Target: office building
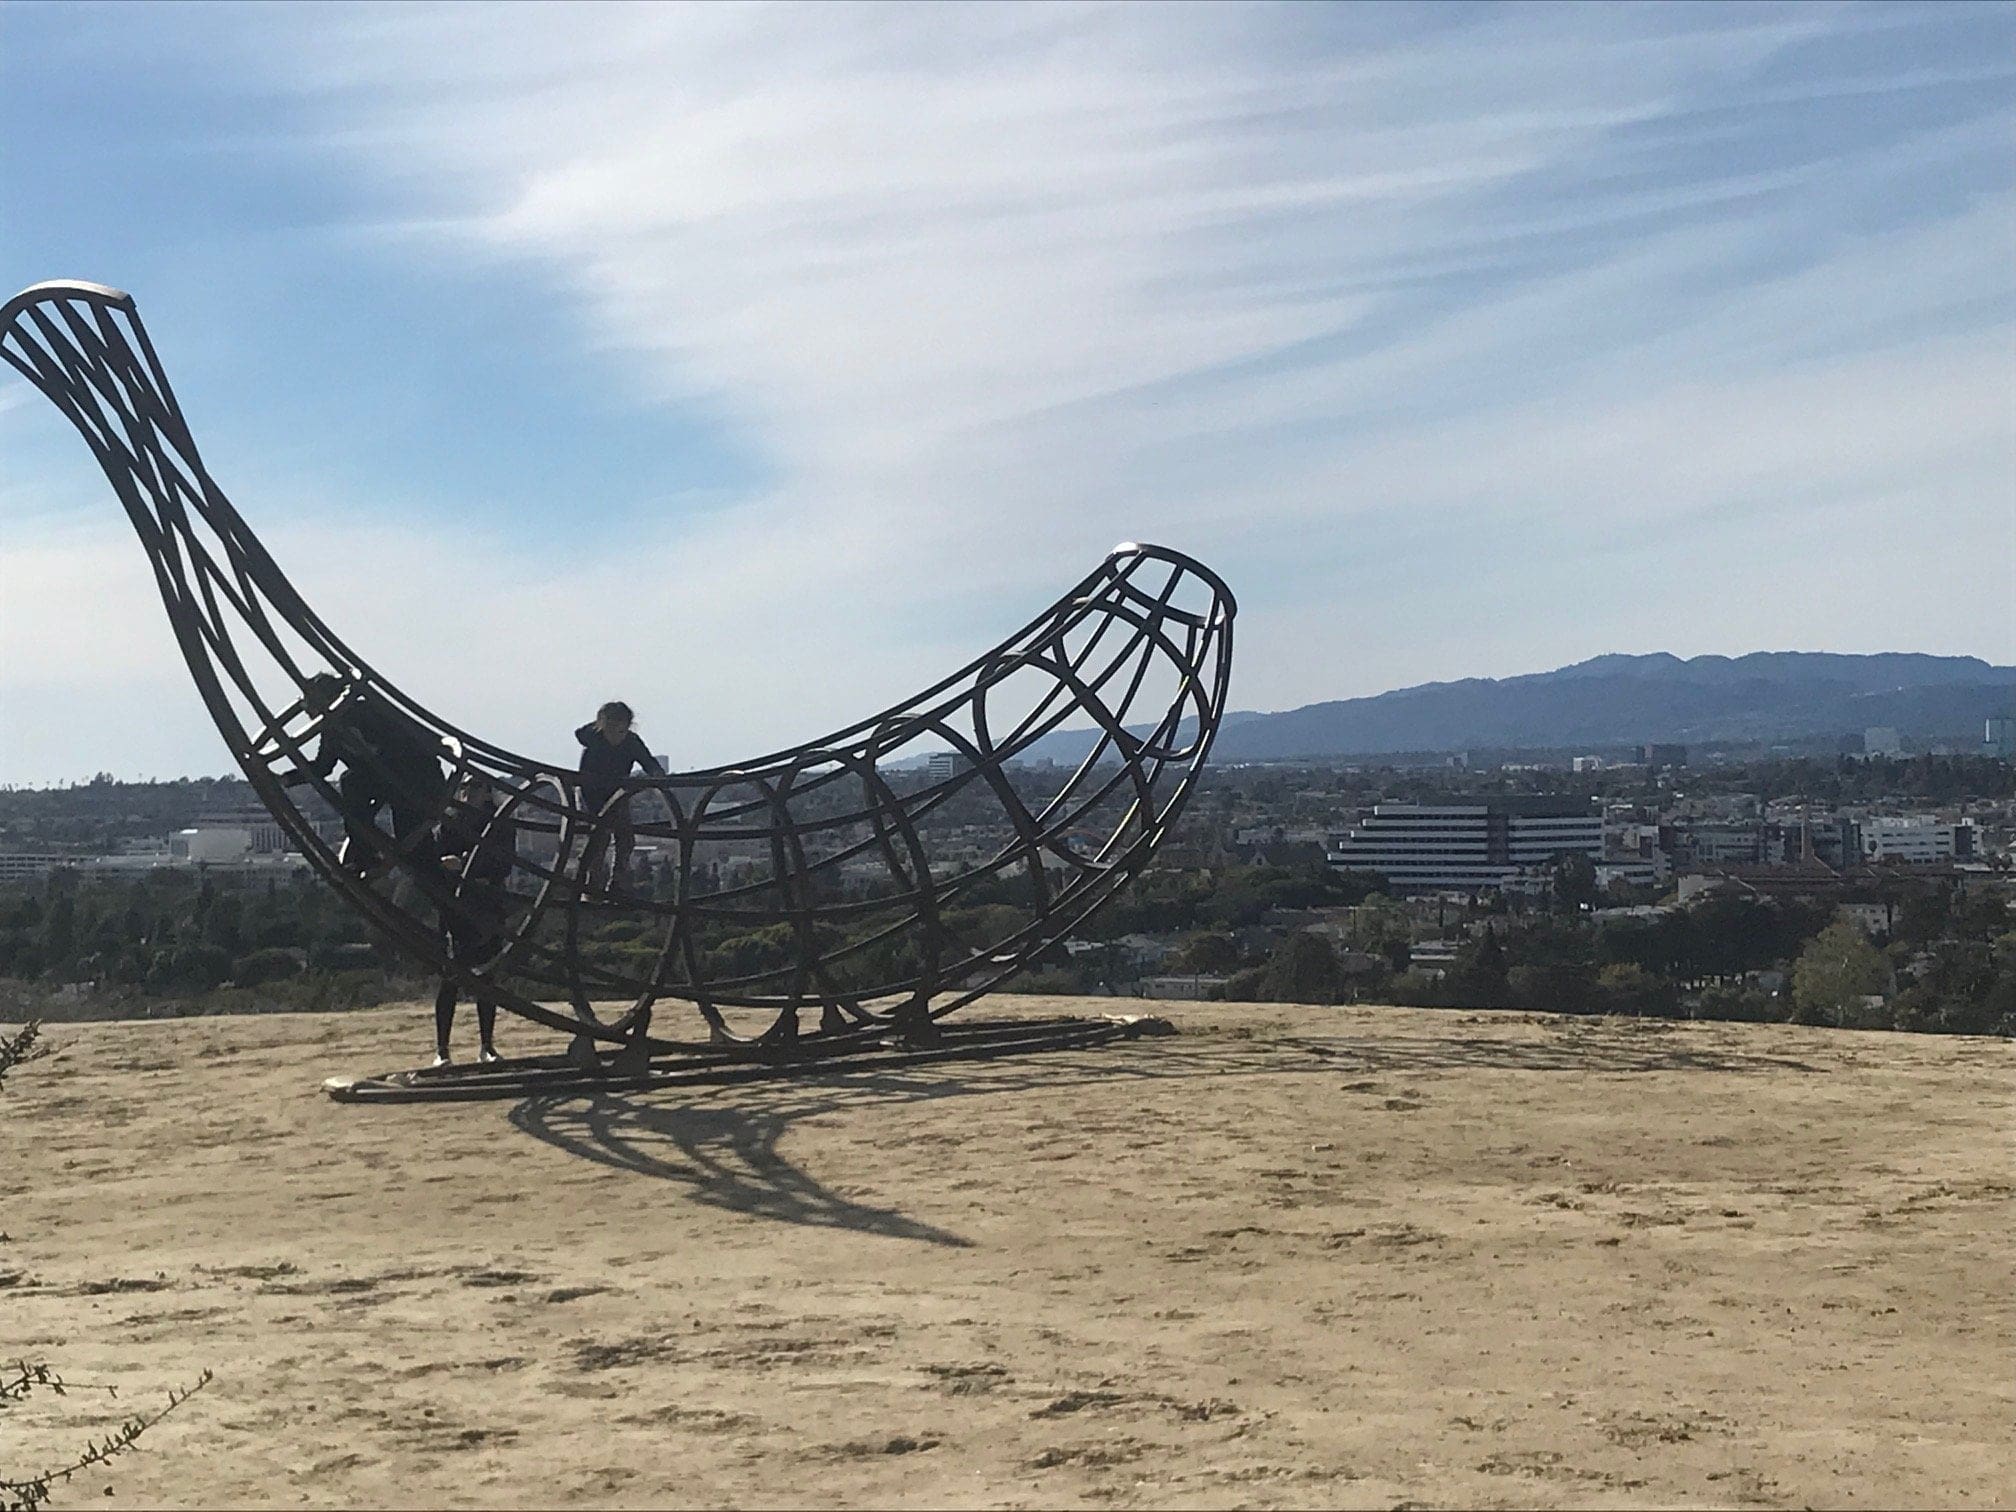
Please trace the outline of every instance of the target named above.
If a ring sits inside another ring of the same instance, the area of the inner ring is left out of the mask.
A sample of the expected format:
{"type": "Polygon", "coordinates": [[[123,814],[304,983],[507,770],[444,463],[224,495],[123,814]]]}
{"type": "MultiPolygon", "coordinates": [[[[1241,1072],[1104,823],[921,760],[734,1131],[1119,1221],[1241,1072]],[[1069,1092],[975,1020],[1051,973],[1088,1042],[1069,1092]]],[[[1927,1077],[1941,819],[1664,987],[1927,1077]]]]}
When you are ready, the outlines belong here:
{"type": "Polygon", "coordinates": [[[242,830],[248,835],[248,852],[262,855],[283,853],[291,848],[291,842],[277,820],[263,807],[247,806],[229,810],[220,810],[199,815],[195,821],[195,829],[199,831],[242,830]]]}
{"type": "Polygon", "coordinates": [[[1918,864],[1970,858],[1977,854],[1975,827],[1972,821],[1945,822],[1929,817],[1872,817],[1857,822],[1862,858],[1872,862],[1898,862],[1918,864]]]}
{"type": "Polygon", "coordinates": [[[1565,852],[1600,860],[1604,854],[1603,817],[1587,801],[1570,798],[1499,798],[1468,805],[1381,804],[1349,831],[1333,836],[1327,859],[1341,869],[1379,872],[1399,892],[1470,891],[1501,888],[1520,870],[1544,866],[1565,852]]]}
{"type": "Polygon", "coordinates": [[[927,776],[934,782],[948,781],[964,774],[972,769],[972,760],[961,752],[947,752],[933,753],[928,759],[926,766],[927,776]]]}
{"type": "Polygon", "coordinates": [[[200,825],[193,828],[178,831],[169,837],[168,854],[175,859],[196,863],[231,862],[244,860],[255,853],[252,829],[241,825],[200,825]]]}

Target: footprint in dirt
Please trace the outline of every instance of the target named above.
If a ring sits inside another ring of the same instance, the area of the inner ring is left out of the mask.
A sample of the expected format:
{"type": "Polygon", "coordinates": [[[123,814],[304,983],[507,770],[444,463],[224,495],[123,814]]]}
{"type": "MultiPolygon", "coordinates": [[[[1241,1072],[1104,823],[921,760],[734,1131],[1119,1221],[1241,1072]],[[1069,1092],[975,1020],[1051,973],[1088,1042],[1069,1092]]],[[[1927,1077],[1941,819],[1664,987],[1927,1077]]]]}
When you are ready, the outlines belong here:
{"type": "Polygon", "coordinates": [[[903,1455],[926,1452],[938,1446],[942,1441],[936,1438],[897,1435],[886,1439],[868,1440],[855,1440],[824,1446],[822,1453],[833,1458],[866,1458],[881,1455],[903,1455]]]}
{"type": "Polygon", "coordinates": [[[1030,1416],[1037,1419],[1052,1418],[1075,1414],[1087,1409],[1120,1405],[1133,1399],[1123,1393],[1101,1390],[1076,1390],[1054,1399],[1046,1405],[1031,1412],[1030,1416]]]}
{"type": "Polygon", "coordinates": [[[942,1390],[951,1395],[980,1395],[994,1392],[1009,1381],[1009,1373],[1003,1366],[991,1363],[974,1364],[927,1365],[923,1367],[926,1373],[936,1378],[942,1390]]]}

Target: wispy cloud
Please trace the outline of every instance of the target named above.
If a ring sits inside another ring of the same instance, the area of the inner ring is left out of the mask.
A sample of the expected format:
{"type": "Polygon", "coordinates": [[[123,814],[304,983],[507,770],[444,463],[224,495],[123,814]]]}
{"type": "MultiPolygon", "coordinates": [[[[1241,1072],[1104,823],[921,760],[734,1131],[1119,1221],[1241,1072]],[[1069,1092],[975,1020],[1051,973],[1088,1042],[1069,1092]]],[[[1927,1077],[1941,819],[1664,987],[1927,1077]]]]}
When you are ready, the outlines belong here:
{"type": "MultiPolygon", "coordinates": [[[[566,703],[621,688],[666,713],[675,755],[695,763],[806,734],[901,693],[1121,538],[1166,539],[1222,565],[1243,594],[1240,702],[1268,707],[1619,649],[1908,648],[2016,656],[2010,509],[2016,486],[2008,71],[1940,28],[2008,30],[2006,13],[1867,8],[573,7],[267,10],[226,45],[318,123],[285,150],[322,171],[396,184],[413,215],[391,233],[408,256],[467,259],[470,279],[531,274],[655,403],[718,405],[769,454],[773,480],[700,518],[671,512],[563,567],[413,522],[395,548],[423,580],[495,574],[514,596],[485,606],[482,634],[532,652],[511,689],[485,688],[430,642],[427,596],[363,589],[376,653],[517,744],[545,750],[566,703]],[[1894,519],[1939,541],[1909,555],[1930,577],[1884,573],[1881,614],[1817,552],[1851,560],[1894,519]],[[1639,588],[1562,598],[1599,576],[1639,588]]],[[[303,574],[357,597],[356,546],[318,541],[303,574]]]]}

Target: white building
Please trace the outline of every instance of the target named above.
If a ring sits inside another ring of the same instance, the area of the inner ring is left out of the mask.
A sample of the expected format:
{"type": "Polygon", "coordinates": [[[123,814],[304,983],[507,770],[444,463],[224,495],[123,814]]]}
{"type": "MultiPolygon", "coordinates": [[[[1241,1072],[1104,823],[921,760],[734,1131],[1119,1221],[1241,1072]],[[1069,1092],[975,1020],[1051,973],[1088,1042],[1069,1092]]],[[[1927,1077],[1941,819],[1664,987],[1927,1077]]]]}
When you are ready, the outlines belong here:
{"type": "Polygon", "coordinates": [[[1978,851],[1973,820],[1944,822],[1932,817],[1915,816],[1911,817],[1875,817],[1862,819],[1857,825],[1862,856],[1866,861],[1881,862],[1928,863],[1973,857],[1978,851]]]}
{"type": "Polygon", "coordinates": [[[972,762],[964,753],[953,751],[931,753],[926,764],[927,777],[933,782],[948,781],[971,770],[972,762]]]}
{"type": "Polygon", "coordinates": [[[249,834],[249,849],[256,854],[276,854],[290,849],[290,840],[278,822],[262,807],[247,806],[230,810],[199,814],[193,823],[198,830],[226,829],[243,829],[249,834]]]}
{"type": "Polygon", "coordinates": [[[254,853],[254,834],[250,826],[197,826],[180,831],[170,837],[169,854],[177,859],[197,863],[240,862],[254,853]]]}
{"type": "Polygon", "coordinates": [[[1380,804],[1354,828],[1333,838],[1328,855],[1331,864],[1344,869],[1378,872],[1399,892],[1499,889],[1523,869],[1543,867],[1564,852],[1600,860],[1604,853],[1603,819],[1587,802],[1575,799],[1509,798],[1468,805],[1380,804]]]}

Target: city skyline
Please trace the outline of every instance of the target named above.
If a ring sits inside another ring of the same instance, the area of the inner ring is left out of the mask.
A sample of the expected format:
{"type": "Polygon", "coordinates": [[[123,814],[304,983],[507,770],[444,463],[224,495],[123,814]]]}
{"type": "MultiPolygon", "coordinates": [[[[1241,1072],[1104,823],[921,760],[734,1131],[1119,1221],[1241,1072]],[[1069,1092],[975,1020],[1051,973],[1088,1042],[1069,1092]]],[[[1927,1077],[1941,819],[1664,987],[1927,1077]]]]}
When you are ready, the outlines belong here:
{"type": "MultiPolygon", "coordinates": [[[[416,695],[532,754],[566,756],[566,731],[605,696],[632,700],[652,745],[688,767],[810,736],[958,666],[1126,537],[1166,541],[1218,565],[1243,602],[1236,707],[1277,709],[1454,677],[1519,675],[1613,651],[1906,650],[2016,661],[2012,362],[2011,12],[1997,7],[1024,10],[688,10],[202,9],[0,11],[0,106],[11,143],[3,293],[47,276],[99,278],[128,288],[167,347],[211,469],[331,624],[416,695]],[[796,602],[840,628],[807,647],[796,602]]],[[[11,375],[0,395],[0,782],[225,768],[168,637],[137,544],[68,428],[11,375]]]]}

